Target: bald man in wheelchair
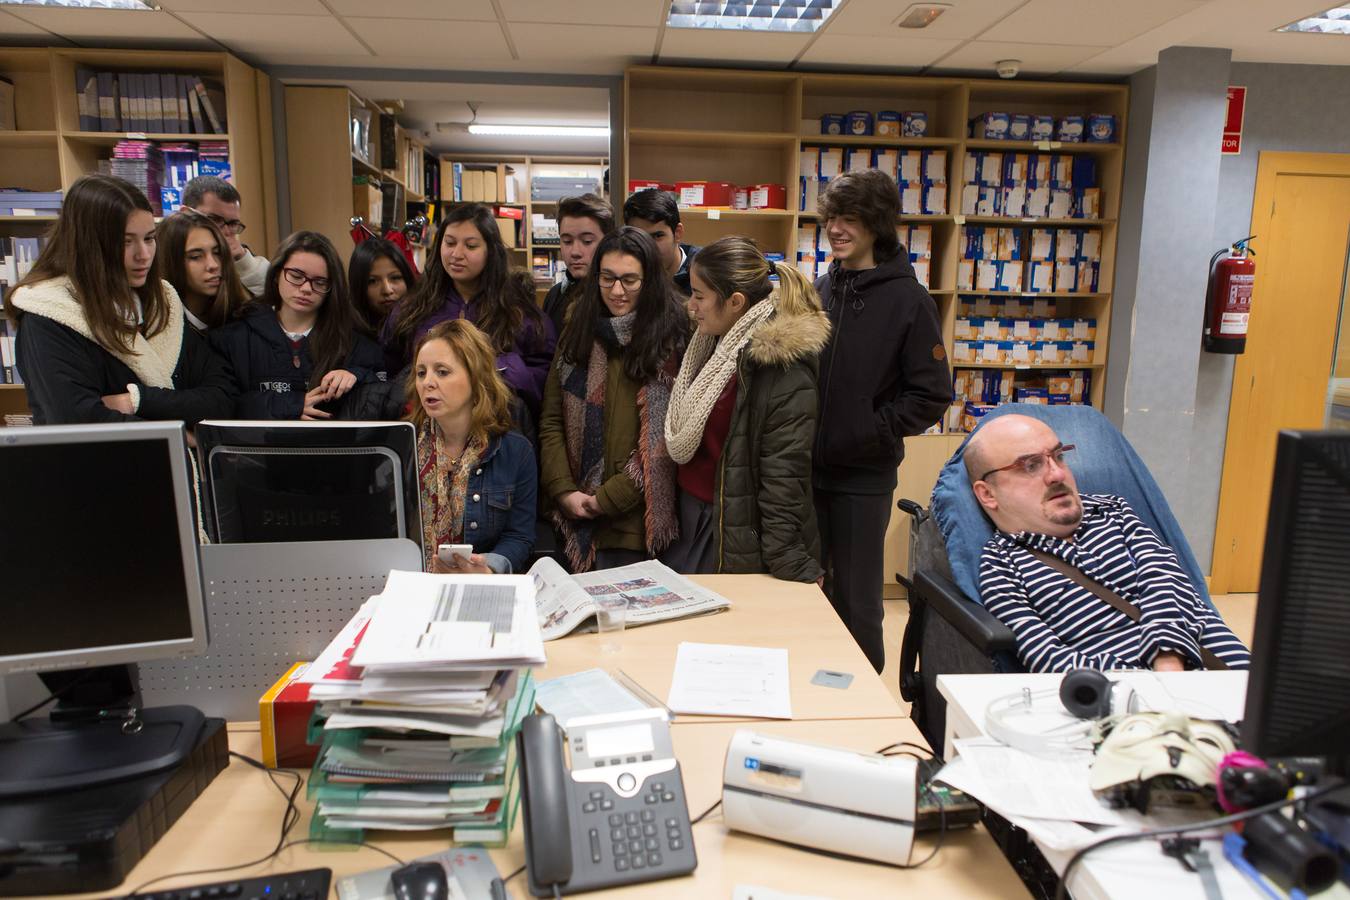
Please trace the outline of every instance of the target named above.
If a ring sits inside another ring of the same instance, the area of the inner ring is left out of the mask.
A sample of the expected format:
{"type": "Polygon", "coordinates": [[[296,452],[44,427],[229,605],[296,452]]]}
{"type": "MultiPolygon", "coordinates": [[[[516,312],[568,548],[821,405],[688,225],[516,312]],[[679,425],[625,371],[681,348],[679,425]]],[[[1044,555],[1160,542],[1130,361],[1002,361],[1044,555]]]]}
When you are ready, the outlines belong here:
{"type": "Polygon", "coordinates": [[[1064,672],[1074,668],[1179,670],[1249,667],[1249,651],[1195,589],[1171,548],[1137,516],[1123,498],[1108,494],[1079,495],[1071,468],[1073,445],[1063,445],[1050,427],[1036,418],[1009,414],[989,421],[970,438],[963,453],[974,495],[997,530],[981,554],[979,580],[983,606],[1015,634],[1018,659],[1031,672],[1064,672]]]}

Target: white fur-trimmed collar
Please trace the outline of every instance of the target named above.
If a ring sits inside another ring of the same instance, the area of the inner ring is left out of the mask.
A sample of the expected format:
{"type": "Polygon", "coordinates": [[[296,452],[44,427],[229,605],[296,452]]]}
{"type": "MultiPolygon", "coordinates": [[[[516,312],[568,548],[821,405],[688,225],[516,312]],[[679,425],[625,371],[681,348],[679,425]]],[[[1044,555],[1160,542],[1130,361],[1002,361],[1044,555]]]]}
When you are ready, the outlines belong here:
{"type": "MultiPolygon", "coordinates": [[[[161,282],[168,310],[168,321],[166,327],[150,339],[136,333],[130,353],[119,348],[103,348],[126,364],[144,386],[170,389],[174,387],[172,379],[182,348],[184,323],[183,308],[175,289],[167,282],[161,282]]],[[[20,287],[11,295],[10,302],[26,313],[48,318],[75,331],[88,340],[95,341],[82,307],[74,295],[69,278],[63,276],[20,287]]]]}

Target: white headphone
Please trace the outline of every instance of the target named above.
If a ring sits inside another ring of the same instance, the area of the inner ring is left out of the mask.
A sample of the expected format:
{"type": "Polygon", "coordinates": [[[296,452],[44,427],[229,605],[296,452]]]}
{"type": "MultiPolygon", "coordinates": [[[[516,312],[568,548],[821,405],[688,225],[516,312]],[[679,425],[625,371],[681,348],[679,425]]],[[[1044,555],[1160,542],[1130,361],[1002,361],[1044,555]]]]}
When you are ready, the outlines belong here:
{"type": "Polygon", "coordinates": [[[1036,755],[1057,755],[1076,750],[1090,749],[1101,725],[1118,717],[1141,711],[1142,701],[1128,684],[1112,681],[1099,671],[1075,668],[1066,675],[1058,689],[1035,691],[1025,688],[1018,693],[1003,696],[991,702],[986,710],[985,730],[992,737],[1008,746],[1036,755]],[[1017,718],[1033,715],[1059,718],[1062,722],[1047,729],[1028,730],[1014,723],[1017,718]],[[1056,697],[1059,703],[1049,702],[1056,697]]]}

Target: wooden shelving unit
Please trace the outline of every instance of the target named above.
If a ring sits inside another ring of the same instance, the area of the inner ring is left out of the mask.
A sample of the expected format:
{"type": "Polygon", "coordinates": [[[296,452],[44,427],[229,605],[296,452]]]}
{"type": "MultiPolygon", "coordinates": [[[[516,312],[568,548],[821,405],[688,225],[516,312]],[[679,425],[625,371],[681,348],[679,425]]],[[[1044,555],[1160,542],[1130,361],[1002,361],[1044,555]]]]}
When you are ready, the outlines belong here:
{"type": "Polygon", "coordinates": [[[362,98],[345,87],[286,86],[285,94],[292,225],[295,230],[313,230],[328,236],[345,262],[353,250],[350,221],[354,215],[364,216],[374,231],[381,232],[380,223],[370,221],[370,208],[358,208],[353,178],[359,175],[400,186],[401,198],[392,219],[399,226],[409,217],[409,204],[426,203],[423,161],[429,155],[425,144],[397,124],[395,128],[395,168],[381,169],[382,149],[379,116],[388,111],[375,102],[362,98]],[[354,152],[350,128],[351,117],[358,109],[370,113],[370,159],[363,158],[354,152]]]}
{"type": "MultiPolygon", "coordinates": [[[[108,158],[117,142],[128,138],[171,142],[194,141],[222,141],[228,143],[233,182],[240,192],[248,242],[267,251],[277,242],[276,191],[269,77],[227,53],[62,48],[0,48],[0,74],[14,84],[17,131],[0,131],[0,186],[42,191],[67,191],[80,177],[96,172],[100,160],[108,158]],[[129,72],[167,72],[208,76],[219,81],[225,89],[227,134],[158,134],[81,131],[74,75],[77,65],[98,71],[129,72]]],[[[56,216],[0,216],[0,236],[32,237],[41,234],[56,220],[56,216]]],[[[26,394],[20,385],[0,385],[0,414],[26,413],[26,394]]]]}
{"type": "MultiPolygon", "coordinates": [[[[732,233],[754,238],[765,249],[795,259],[799,226],[820,223],[817,212],[796,210],[801,149],[813,147],[856,147],[948,150],[948,210],[959,211],[965,155],[970,151],[1090,154],[1096,161],[1102,204],[1098,219],[904,215],[897,224],[929,224],[933,228],[930,291],[938,303],[949,353],[960,298],[981,295],[1055,298],[1062,317],[1096,318],[1095,358],[1091,364],[1045,366],[1049,369],[1087,368],[1093,371],[1092,400],[1100,408],[1103,397],[1129,89],[1120,85],[838,74],[816,74],[639,66],[628,68],[625,79],[625,187],[630,180],[678,181],[697,180],[785,184],[788,210],[681,209],[687,240],[700,245],[732,233]],[[1098,291],[1090,293],[1021,293],[956,291],[956,276],[966,226],[1098,229],[1102,234],[1098,291]],[[987,111],[1065,115],[1109,112],[1118,118],[1116,142],[1107,144],[985,140],[967,138],[969,119],[987,111]],[[927,112],[929,127],[925,138],[820,134],[821,114],[884,109],[927,112]]],[[[960,368],[1017,368],[959,363],[960,368]]]]}

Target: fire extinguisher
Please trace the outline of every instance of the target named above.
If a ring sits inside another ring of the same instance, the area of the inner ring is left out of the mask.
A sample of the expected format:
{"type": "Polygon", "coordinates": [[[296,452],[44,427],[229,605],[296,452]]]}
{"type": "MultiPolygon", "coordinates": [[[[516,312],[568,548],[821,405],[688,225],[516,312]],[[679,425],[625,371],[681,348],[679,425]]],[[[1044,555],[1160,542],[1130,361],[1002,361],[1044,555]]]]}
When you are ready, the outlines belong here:
{"type": "Polygon", "coordinates": [[[1245,347],[1256,268],[1249,242],[1255,238],[1254,234],[1216,252],[1210,261],[1203,334],[1203,349],[1208,352],[1231,354],[1241,354],[1245,347]]]}

